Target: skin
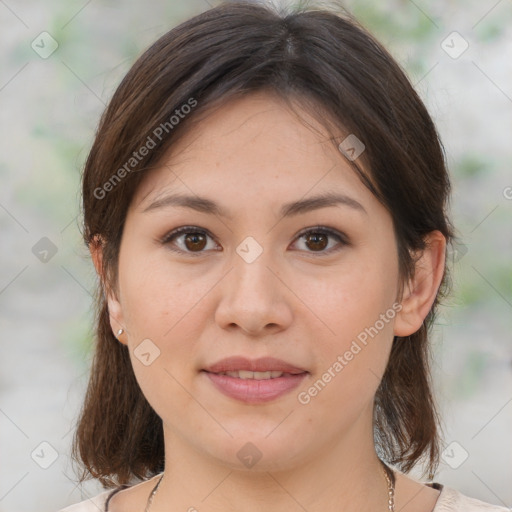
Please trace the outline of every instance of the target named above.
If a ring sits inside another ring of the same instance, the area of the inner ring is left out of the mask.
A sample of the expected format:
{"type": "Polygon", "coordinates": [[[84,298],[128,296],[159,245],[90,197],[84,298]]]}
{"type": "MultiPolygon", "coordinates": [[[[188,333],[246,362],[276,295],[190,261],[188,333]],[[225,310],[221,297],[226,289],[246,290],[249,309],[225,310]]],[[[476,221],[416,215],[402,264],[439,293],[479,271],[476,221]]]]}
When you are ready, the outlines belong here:
{"type": "MultiPolygon", "coordinates": [[[[145,397],[163,420],[166,457],[165,476],[150,511],[172,510],[229,511],[387,511],[387,485],[375,452],[372,433],[373,400],[388,359],[394,335],[405,336],[418,330],[432,305],[442,277],[446,239],[437,230],[429,235],[429,244],[418,263],[415,279],[406,283],[399,313],[307,404],[299,403],[297,394],[308,389],[348,349],[356,336],[397,303],[399,280],[397,251],[391,216],[363,184],[340,153],[322,136],[308,128],[277,98],[261,93],[229,102],[186,135],[157,168],[149,172],[140,185],[127,214],[119,256],[119,287],[107,294],[113,332],[124,329],[119,341],[129,347],[135,374],[145,397]],[[266,404],[249,405],[222,395],[199,370],[231,354],[255,358],[269,355],[282,359],[311,372],[299,388],[266,404]],[[365,211],[342,205],[325,207],[286,218],[278,216],[282,204],[328,191],[346,194],[360,203],[365,211]],[[173,191],[212,198],[232,215],[231,219],[174,205],[143,212],[150,203],[173,191]],[[176,228],[189,225],[209,231],[204,248],[185,242],[186,234],[164,245],[160,239],[176,228]],[[342,232],[350,242],[344,245],[331,235],[320,249],[299,232],[320,225],[342,232]],[[161,354],[147,367],[136,358],[133,351],[147,338],[159,348],[161,354]],[[264,251],[249,264],[235,250],[248,235],[254,238],[264,251]],[[236,454],[248,441],[254,444],[263,456],[251,469],[243,465],[236,454]]],[[[432,511],[439,492],[398,473],[394,509],[405,512],[432,511]]],[[[155,478],[116,494],[109,505],[111,511],[143,511],[155,478]]],[[[90,247],[96,267],[101,275],[101,249],[90,247]]],[[[303,117],[323,132],[322,127],[304,112],[303,117]]]]}

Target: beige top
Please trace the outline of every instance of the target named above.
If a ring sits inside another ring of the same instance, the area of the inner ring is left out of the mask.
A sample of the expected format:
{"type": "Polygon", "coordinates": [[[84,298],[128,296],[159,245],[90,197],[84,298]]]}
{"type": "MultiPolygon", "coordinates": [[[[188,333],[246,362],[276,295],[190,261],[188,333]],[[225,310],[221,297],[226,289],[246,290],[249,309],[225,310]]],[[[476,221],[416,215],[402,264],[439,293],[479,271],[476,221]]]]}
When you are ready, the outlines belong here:
{"type": "MultiPolygon", "coordinates": [[[[435,506],[432,512],[510,512],[510,509],[504,507],[493,505],[465,496],[455,489],[449,488],[437,483],[429,485],[441,491],[435,506]]],[[[108,501],[114,494],[124,489],[129,486],[122,486],[114,490],[106,491],[88,500],[70,506],[58,512],[108,512],[108,501]]]]}

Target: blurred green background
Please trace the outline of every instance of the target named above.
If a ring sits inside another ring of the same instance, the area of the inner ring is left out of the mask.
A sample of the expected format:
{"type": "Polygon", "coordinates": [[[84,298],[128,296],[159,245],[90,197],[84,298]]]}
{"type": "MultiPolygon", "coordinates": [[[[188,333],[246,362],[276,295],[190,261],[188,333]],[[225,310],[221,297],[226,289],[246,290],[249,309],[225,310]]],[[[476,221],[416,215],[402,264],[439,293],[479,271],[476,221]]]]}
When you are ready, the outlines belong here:
{"type": "MultiPolygon", "coordinates": [[[[180,22],[218,3],[195,0],[166,2],[58,1],[0,1],[1,51],[0,98],[2,129],[0,160],[0,328],[2,333],[0,387],[0,511],[56,510],[102,490],[94,482],[77,488],[69,453],[73,424],[82,398],[91,352],[92,299],[96,278],[79,232],[79,176],[103,108],[134,60],[154,40],[180,22]],[[40,243],[51,252],[46,263],[33,253],[40,243]],[[52,42],[43,32],[48,32],[59,46],[48,57],[52,42]],[[43,449],[47,462],[37,459],[43,449]]],[[[506,1],[390,1],[383,3],[350,0],[343,3],[391,52],[407,72],[434,117],[446,149],[453,185],[452,216],[461,240],[454,255],[453,292],[440,311],[433,347],[436,358],[434,369],[437,394],[443,413],[446,453],[435,480],[491,503],[512,506],[512,340],[512,215],[511,131],[512,119],[512,5],[506,1]],[[445,50],[453,46],[454,30],[463,38],[454,41],[469,47],[458,57],[445,50]]]]}

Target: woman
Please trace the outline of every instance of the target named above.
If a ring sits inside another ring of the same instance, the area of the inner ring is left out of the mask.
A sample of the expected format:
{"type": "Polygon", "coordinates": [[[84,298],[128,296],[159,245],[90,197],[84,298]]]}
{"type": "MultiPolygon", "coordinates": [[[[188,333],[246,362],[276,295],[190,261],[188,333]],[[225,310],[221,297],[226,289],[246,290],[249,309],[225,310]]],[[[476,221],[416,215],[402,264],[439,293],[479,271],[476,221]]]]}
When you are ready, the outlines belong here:
{"type": "Polygon", "coordinates": [[[229,3],[207,11],[165,34],[139,58],[118,88],[103,117],[83,175],[84,236],[99,276],[97,344],[88,391],[75,438],[75,456],[83,465],[82,480],[91,475],[111,489],[65,511],[222,511],[401,511],[406,512],[504,510],[464,496],[437,483],[424,484],[406,475],[421,460],[431,480],[439,460],[438,419],[431,390],[428,362],[428,340],[437,305],[447,287],[446,248],[455,235],[446,212],[451,187],[438,134],[422,102],[390,55],[355,21],[324,10],[300,9],[285,14],[247,3],[229,3]]]}

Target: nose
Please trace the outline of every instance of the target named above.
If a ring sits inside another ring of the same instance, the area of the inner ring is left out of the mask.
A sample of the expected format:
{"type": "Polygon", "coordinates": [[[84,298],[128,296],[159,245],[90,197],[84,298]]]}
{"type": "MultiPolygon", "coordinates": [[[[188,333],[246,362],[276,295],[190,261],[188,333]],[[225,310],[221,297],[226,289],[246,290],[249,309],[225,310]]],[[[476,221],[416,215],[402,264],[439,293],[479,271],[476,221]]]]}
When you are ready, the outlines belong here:
{"type": "Polygon", "coordinates": [[[251,262],[247,262],[237,254],[234,255],[233,262],[234,267],[222,281],[221,298],[215,313],[215,320],[220,327],[228,330],[241,329],[246,334],[252,336],[262,336],[278,332],[289,327],[293,319],[293,312],[291,302],[293,296],[282,279],[275,263],[271,261],[269,251],[264,251],[257,259],[251,262]]]}

